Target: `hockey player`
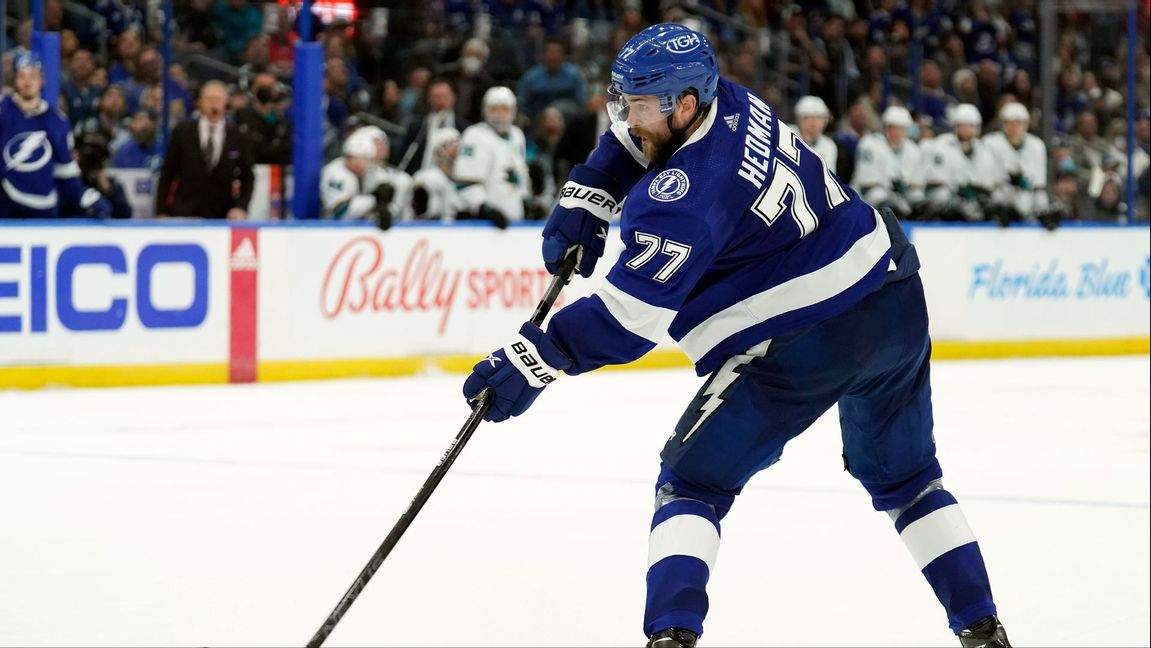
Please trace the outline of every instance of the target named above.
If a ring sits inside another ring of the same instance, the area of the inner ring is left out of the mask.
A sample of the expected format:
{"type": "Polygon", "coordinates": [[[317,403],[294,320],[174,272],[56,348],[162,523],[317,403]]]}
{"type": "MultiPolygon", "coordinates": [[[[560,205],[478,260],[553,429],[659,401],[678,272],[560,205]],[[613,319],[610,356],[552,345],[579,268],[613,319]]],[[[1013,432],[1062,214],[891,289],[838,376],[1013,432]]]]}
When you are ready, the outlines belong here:
{"type": "Polygon", "coordinates": [[[542,235],[545,264],[553,273],[569,249],[581,250],[579,273],[589,276],[603,250],[608,224],[623,203],[620,227],[626,247],[598,292],[556,311],[546,331],[526,323],[511,343],[476,364],[462,391],[469,400],[490,389],[489,421],[521,415],[548,385],[562,377],[637,359],[669,332],[707,379],[663,448],[650,535],[644,631],[652,647],[695,646],[708,608],[706,586],[718,551],[720,523],[749,479],[779,459],[786,443],[838,403],[845,465],[869,493],[876,509],[887,513],[943,606],[962,647],[1007,648],[978,544],[953,495],[944,488],[932,433],[927,314],[916,254],[895,218],[881,214],[829,171],[823,160],[779,121],[774,110],[750,90],[719,77],[715,53],[703,35],[676,24],[658,24],[641,31],[624,46],[612,65],[609,110],[613,124],[585,163],[574,167],[542,235]]]}
{"type": "MultiPolygon", "coordinates": [[[[407,187],[397,187],[377,164],[378,144],[371,132],[359,130],[350,134],[343,144],[343,155],[324,166],[321,173],[321,199],[325,218],[341,220],[368,219],[385,231],[399,215],[399,206],[395,199],[396,194],[407,187]]],[[[401,180],[405,178],[410,186],[410,180],[405,173],[401,180]]]]}
{"type": "Polygon", "coordinates": [[[440,128],[429,135],[428,144],[432,152],[434,166],[418,171],[413,177],[412,205],[416,219],[436,219],[446,223],[452,223],[462,207],[455,181],[450,176],[458,152],[460,132],[453,128],[440,128]]]}
{"type": "Polygon", "coordinates": [[[810,148],[822,157],[827,167],[833,171],[837,168],[838,158],[838,147],[835,141],[824,134],[830,118],[830,111],[822,99],[816,96],[810,95],[799,99],[794,108],[797,125],[792,128],[810,148]]]}
{"type": "Polygon", "coordinates": [[[954,133],[945,133],[931,140],[931,145],[921,147],[925,157],[926,212],[927,217],[950,220],[982,221],[991,210],[991,197],[996,184],[998,164],[991,152],[979,137],[982,123],[981,112],[972,104],[959,104],[952,110],[950,120],[954,127],[954,133]]]}
{"type": "Polygon", "coordinates": [[[53,218],[63,215],[91,215],[105,218],[111,216],[112,206],[95,188],[85,188],[81,178],[81,170],[73,158],[72,136],[67,118],[41,97],[44,82],[41,61],[35,53],[25,51],[15,61],[15,94],[0,98],[0,150],[2,154],[0,165],[0,217],[33,218],[53,218]]]}
{"type": "Polygon", "coordinates": [[[890,208],[901,218],[912,216],[913,210],[923,199],[923,170],[920,152],[916,143],[908,138],[908,131],[913,119],[907,109],[899,106],[891,106],[884,111],[882,118],[884,134],[873,133],[862,137],[857,150],[857,162],[852,184],[866,201],[880,208],[890,208]]]}
{"type": "Polygon", "coordinates": [[[460,197],[466,210],[503,228],[510,223],[523,220],[525,210],[524,201],[531,195],[526,156],[525,137],[521,129],[514,125],[516,110],[516,97],[508,87],[496,86],[487,90],[482,100],[484,121],[469,127],[462,132],[453,172],[454,181],[461,184],[460,197]]]}
{"type": "Polygon", "coordinates": [[[1051,214],[1047,193],[1047,148],[1042,139],[1027,132],[1030,116],[1026,106],[1013,102],[1003,105],[999,114],[1003,130],[985,135],[983,141],[998,163],[999,177],[995,199],[999,206],[1009,217],[1001,222],[1005,225],[1008,220],[1022,220],[1028,222],[1046,221],[1051,214]]]}
{"type": "Polygon", "coordinates": [[[390,142],[385,132],[377,126],[368,125],[357,128],[352,134],[367,137],[373,142],[376,150],[373,177],[378,178],[378,183],[390,185],[394,188],[394,193],[390,203],[390,211],[396,221],[411,221],[414,215],[411,206],[411,194],[413,183],[413,179],[409,174],[390,164],[390,142]]]}

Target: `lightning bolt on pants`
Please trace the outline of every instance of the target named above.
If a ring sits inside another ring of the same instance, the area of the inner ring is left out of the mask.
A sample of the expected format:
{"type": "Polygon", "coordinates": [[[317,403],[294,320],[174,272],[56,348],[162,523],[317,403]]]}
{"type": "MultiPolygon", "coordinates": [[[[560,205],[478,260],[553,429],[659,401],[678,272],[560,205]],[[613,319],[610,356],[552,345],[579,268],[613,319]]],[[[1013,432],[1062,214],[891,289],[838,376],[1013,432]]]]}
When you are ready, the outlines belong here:
{"type": "Polygon", "coordinates": [[[708,606],[706,587],[718,553],[720,523],[749,478],[780,459],[786,443],[809,428],[821,415],[838,403],[845,469],[867,489],[875,509],[889,513],[901,538],[940,601],[954,632],[996,611],[984,562],[975,538],[954,497],[941,486],[942,470],[935,456],[926,309],[920,278],[915,276],[886,285],[844,313],[816,325],[782,335],[735,358],[710,377],[687,408],[661,453],[662,469],[656,485],[656,508],[650,535],[644,629],[647,635],[676,626],[701,634],[708,606]]]}

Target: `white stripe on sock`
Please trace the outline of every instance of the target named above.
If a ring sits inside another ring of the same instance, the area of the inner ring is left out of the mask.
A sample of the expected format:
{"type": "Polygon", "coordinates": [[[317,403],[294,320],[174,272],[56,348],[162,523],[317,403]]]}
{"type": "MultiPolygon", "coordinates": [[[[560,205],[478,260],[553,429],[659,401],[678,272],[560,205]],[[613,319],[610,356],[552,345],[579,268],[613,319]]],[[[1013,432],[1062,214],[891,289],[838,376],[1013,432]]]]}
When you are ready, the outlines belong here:
{"type": "Polygon", "coordinates": [[[671,517],[657,525],[651,532],[649,539],[649,547],[648,568],[669,556],[680,555],[698,558],[706,564],[710,573],[713,569],[717,555],[720,537],[714,525],[705,518],[691,514],[683,514],[671,517]]]}
{"type": "Polygon", "coordinates": [[[958,504],[952,504],[939,509],[908,525],[900,534],[901,538],[921,570],[937,558],[951,550],[976,541],[975,537],[958,504]]]}

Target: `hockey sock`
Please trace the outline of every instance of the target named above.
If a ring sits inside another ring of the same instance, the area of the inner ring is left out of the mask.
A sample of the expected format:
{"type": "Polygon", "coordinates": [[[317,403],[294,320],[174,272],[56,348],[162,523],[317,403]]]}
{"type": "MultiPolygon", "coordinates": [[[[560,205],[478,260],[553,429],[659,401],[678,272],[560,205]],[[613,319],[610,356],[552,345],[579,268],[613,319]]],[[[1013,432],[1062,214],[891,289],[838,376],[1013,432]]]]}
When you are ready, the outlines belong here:
{"type": "Polygon", "coordinates": [[[955,498],[936,479],[906,507],[888,512],[895,522],[896,530],[947,612],[950,627],[957,634],[976,620],[996,613],[986,569],[977,541],[955,498]]]}
{"type": "Polygon", "coordinates": [[[716,560],[720,537],[720,521],[732,504],[735,495],[710,491],[688,485],[664,467],[657,483],[656,509],[651,526],[647,578],[647,596],[644,624],[645,635],[649,637],[656,632],[672,628],[686,629],[698,635],[702,634],[704,618],[708,610],[707,582],[716,560]]]}

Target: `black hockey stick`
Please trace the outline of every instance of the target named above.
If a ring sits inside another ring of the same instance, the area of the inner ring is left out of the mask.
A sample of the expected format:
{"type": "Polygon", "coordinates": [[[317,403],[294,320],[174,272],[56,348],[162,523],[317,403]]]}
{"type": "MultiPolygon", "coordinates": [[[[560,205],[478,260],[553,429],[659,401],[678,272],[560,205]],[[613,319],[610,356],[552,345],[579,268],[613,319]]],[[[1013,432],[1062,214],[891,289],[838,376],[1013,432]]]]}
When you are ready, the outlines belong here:
{"type": "MultiPolygon", "coordinates": [[[[400,518],[341,599],[308,643],[307,648],[318,648],[322,645],[394,548],[455,461],[491,406],[491,393],[485,389],[480,395],[474,408],[464,425],[400,518]]],[[[558,274],[554,276],[543,297],[533,313],[530,322],[541,326],[563,287],[571,278],[578,261],[579,248],[572,248],[564,259],[558,274]]]]}

